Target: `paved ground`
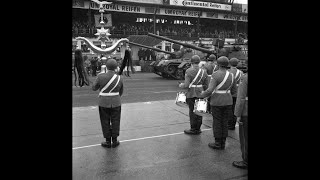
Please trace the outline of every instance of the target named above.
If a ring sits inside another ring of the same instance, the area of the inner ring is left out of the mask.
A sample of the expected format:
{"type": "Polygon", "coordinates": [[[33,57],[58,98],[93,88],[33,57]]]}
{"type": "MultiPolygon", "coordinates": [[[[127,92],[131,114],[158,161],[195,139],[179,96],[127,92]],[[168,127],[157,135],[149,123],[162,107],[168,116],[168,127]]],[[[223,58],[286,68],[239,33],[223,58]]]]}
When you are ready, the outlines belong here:
{"type": "MultiPolygon", "coordinates": [[[[176,93],[181,90],[178,87],[178,80],[171,80],[165,79],[155,74],[151,73],[138,73],[133,74],[129,77],[122,76],[124,83],[124,91],[123,95],[121,99],[122,103],[145,102],[150,101],[175,99],[176,93]]],[[[80,87],[82,88],[73,86],[72,88],[73,92],[73,107],[92,106],[97,104],[97,99],[98,91],[92,91],[90,86],[80,87]]],[[[91,77],[90,75],[89,79],[93,82],[96,77],[91,77]]],[[[72,82],[74,83],[74,79],[72,82]]]]}
{"type": "MultiPolygon", "coordinates": [[[[175,80],[164,80],[156,75],[140,73],[136,79],[140,78],[142,80],[134,80],[126,79],[127,83],[127,88],[133,88],[140,85],[144,82],[149,82],[152,78],[153,85],[144,84],[145,88],[140,90],[145,92],[152,89],[156,92],[162,92],[162,96],[160,96],[153,101],[136,101],[128,96],[126,101],[131,101],[135,103],[123,103],[122,108],[120,134],[119,139],[121,143],[119,147],[109,149],[101,147],[100,144],[103,138],[96,104],[89,106],[79,101],[79,97],[74,97],[74,102],[78,102],[81,107],[73,107],[73,179],[77,180],[88,179],[153,179],[172,179],[176,180],[197,179],[247,179],[247,170],[238,169],[232,166],[233,160],[241,160],[241,154],[237,127],[235,131],[229,131],[226,147],[225,151],[219,151],[209,148],[207,144],[213,141],[212,128],[211,130],[212,118],[204,118],[202,128],[203,132],[197,136],[183,134],[183,130],[190,127],[188,113],[188,109],[180,107],[174,104],[174,99],[177,92],[170,92],[164,93],[165,88],[164,84],[167,84],[166,89],[173,90],[177,85],[175,80]],[[167,101],[166,98],[172,98],[167,101]]],[[[139,97],[139,92],[133,90],[132,93],[139,97]]],[[[72,92],[77,92],[80,97],[79,87],[72,92]]],[[[92,99],[96,98],[97,92],[95,92],[92,99]]],[[[128,94],[132,92],[127,91],[128,94]]]]}

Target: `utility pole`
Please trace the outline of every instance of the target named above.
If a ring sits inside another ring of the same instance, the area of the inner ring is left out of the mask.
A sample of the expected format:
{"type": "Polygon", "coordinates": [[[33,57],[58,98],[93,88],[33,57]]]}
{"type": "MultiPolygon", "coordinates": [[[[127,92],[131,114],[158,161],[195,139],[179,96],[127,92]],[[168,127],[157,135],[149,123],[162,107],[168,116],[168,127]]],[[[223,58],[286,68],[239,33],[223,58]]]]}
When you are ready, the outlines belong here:
{"type": "Polygon", "coordinates": [[[154,25],[153,23],[154,28],[153,29],[153,33],[156,34],[156,15],[158,7],[156,6],[154,9],[153,19],[154,25]]]}

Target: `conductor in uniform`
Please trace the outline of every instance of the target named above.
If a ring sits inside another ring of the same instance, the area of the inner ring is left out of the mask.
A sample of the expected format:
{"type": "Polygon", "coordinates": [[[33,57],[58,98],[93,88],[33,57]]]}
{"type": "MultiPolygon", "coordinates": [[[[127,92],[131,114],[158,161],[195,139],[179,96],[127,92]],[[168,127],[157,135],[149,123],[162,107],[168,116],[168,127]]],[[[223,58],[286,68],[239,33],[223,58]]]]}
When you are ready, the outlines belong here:
{"type": "Polygon", "coordinates": [[[202,116],[197,115],[193,112],[194,108],[195,100],[199,98],[201,91],[205,90],[208,86],[209,80],[207,74],[203,69],[199,68],[200,58],[198,55],[193,55],[191,58],[191,67],[186,70],[184,83],[179,84],[179,87],[188,90],[186,94],[186,103],[188,104],[189,110],[190,125],[191,127],[190,129],[184,130],[184,133],[189,134],[196,135],[201,133],[202,117],[202,116]]]}
{"type": "Polygon", "coordinates": [[[119,135],[120,128],[121,108],[121,101],[120,97],[123,93],[123,82],[119,75],[114,72],[117,67],[117,63],[115,59],[110,59],[106,62],[106,66],[108,70],[106,73],[102,73],[98,75],[92,87],[92,91],[100,90],[98,103],[99,107],[99,113],[102,129],[103,135],[106,141],[101,143],[102,146],[108,148],[112,147],[116,147],[121,143],[116,139],[119,135]],[[112,140],[112,145],[111,143],[112,140]]]}
{"type": "MultiPolygon", "coordinates": [[[[244,73],[240,70],[236,68],[239,62],[240,61],[236,58],[231,58],[229,61],[230,67],[229,72],[233,74],[235,78],[236,86],[238,87],[240,80],[240,79],[243,74],[244,73]]],[[[234,111],[237,97],[237,93],[236,93],[232,95],[233,103],[232,107],[232,111],[233,117],[231,118],[230,119],[228,123],[228,129],[231,130],[235,130],[236,120],[236,116],[234,115],[234,111]]]]}
{"type": "Polygon", "coordinates": [[[219,70],[213,73],[211,77],[208,89],[200,93],[200,97],[210,97],[210,101],[211,111],[213,118],[213,134],[215,139],[215,143],[210,143],[207,145],[211,148],[221,150],[225,148],[226,139],[228,135],[228,121],[232,116],[232,94],[234,94],[236,90],[236,83],[235,85],[233,74],[227,71],[228,64],[228,58],[224,56],[218,58],[217,63],[219,67],[219,70]]]}

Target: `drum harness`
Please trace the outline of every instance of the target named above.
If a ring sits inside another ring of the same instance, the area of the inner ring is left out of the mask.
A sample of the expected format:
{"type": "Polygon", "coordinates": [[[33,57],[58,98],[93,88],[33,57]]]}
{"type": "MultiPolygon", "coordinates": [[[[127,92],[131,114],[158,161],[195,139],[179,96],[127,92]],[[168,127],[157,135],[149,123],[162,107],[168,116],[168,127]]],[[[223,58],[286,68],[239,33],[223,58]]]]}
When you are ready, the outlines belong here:
{"type": "Polygon", "coordinates": [[[103,93],[104,89],[105,91],[115,79],[117,76],[118,75],[114,74],[110,81],[102,88],[99,94],[99,96],[114,96],[119,95],[119,92],[115,92],[111,93],[118,84],[120,80],[120,75],[117,82],[113,88],[107,93],[103,93]]]}
{"type": "Polygon", "coordinates": [[[235,75],[235,79],[237,83],[236,85],[239,86],[239,83],[238,83],[242,75],[241,71],[237,69],[237,71],[235,75]],[[238,75],[240,76],[238,77],[238,75]],[[239,74],[240,74],[240,75],[239,74]]]}
{"type": "Polygon", "coordinates": [[[189,85],[189,88],[194,87],[202,87],[202,85],[193,85],[194,81],[195,82],[199,75],[202,70],[202,74],[197,84],[201,81],[202,77],[203,77],[204,71],[203,69],[199,68],[199,70],[196,76],[193,80],[189,85]]]}
{"type": "Polygon", "coordinates": [[[212,94],[216,93],[221,94],[228,93],[231,91],[229,90],[232,86],[234,77],[233,78],[233,74],[228,72],[227,70],[226,73],[226,74],[223,80],[215,89],[212,93],[212,94]],[[232,81],[230,86],[225,90],[219,90],[225,83],[229,75],[230,74],[231,74],[232,78],[232,81]]]}

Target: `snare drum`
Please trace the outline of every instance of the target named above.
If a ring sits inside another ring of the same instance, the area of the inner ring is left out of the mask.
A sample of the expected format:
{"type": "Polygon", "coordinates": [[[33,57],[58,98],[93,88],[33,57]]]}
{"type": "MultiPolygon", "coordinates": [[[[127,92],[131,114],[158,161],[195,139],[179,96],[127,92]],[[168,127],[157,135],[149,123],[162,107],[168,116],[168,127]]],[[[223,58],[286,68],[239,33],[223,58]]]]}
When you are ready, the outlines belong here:
{"type": "Polygon", "coordinates": [[[208,106],[210,106],[210,105],[207,99],[196,99],[195,102],[194,106],[194,110],[193,112],[197,115],[205,117],[210,117],[211,115],[208,111],[208,106]]]}
{"type": "Polygon", "coordinates": [[[186,92],[178,92],[177,95],[175,103],[179,106],[184,107],[188,107],[188,106],[186,102],[186,92]]]}

